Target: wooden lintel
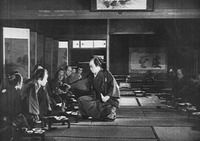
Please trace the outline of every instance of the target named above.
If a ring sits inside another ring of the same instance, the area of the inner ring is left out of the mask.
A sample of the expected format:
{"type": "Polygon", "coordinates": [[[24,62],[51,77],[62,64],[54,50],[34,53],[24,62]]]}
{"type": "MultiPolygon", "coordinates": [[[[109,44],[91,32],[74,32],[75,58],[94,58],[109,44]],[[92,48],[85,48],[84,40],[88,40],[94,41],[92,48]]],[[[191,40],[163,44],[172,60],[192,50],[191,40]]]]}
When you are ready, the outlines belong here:
{"type": "Polygon", "coordinates": [[[193,19],[200,18],[200,9],[157,9],[157,10],[145,12],[128,11],[120,12],[115,11],[115,12],[110,11],[110,12],[105,11],[107,12],[102,11],[92,12],[88,10],[25,10],[7,11],[3,11],[0,16],[0,19],[170,19],[174,18],[179,19],[193,19]]]}
{"type": "Polygon", "coordinates": [[[136,35],[140,34],[147,35],[152,35],[156,34],[156,33],[152,31],[146,32],[141,32],[143,31],[139,32],[114,32],[109,34],[116,35],[127,35],[125,34],[130,35],[136,35]]]}

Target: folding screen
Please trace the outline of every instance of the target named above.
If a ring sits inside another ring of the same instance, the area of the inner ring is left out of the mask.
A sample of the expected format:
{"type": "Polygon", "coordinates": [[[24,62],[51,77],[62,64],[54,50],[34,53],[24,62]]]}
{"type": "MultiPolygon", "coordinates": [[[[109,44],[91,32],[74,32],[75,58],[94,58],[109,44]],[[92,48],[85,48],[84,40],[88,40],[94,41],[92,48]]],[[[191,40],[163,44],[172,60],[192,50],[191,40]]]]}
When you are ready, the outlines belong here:
{"type": "Polygon", "coordinates": [[[13,71],[17,71],[26,79],[30,77],[30,31],[29,29],[19,28],[15,28],[3,27],[3,75],[5,76],[9,73],[13,71]]]}
{"type": "Polygon", "coordinates": [[[30,69],[31,71],[35,68],[34,67],[37,63],[37,33],[35,32],[31,32],[30,35],[30,69]]]}

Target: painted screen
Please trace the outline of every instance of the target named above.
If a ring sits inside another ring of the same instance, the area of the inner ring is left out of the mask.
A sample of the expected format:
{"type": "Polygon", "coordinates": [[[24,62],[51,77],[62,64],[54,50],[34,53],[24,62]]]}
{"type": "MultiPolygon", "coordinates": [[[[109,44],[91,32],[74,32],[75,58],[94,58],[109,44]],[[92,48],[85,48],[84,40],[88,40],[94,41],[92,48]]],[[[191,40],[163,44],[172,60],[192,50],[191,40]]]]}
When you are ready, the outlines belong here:
{"type": "Polygon", "coordinates": [[[24,78],[28,78],[28,45],[28,39],[21,39],[5,38],[5,74],[7,74],[12,71],[18,71],[24,78]]]}

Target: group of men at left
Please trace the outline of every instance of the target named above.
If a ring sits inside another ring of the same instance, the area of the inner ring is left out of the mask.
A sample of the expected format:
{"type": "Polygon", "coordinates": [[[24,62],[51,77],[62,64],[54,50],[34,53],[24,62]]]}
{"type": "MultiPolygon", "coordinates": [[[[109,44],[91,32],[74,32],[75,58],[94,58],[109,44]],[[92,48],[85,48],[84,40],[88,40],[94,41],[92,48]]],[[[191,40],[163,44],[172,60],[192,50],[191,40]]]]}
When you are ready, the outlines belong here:
{"type": "MultiPolygon", "coordinates": [[[[24,79],[20,73],[16,71],[12,72],[6,76],[5,83],[3,87],[1,87],[0,104],[0,125],[1,129],[8,126],[15,126],[20,127],[33,128],[39,121],[42,117],[48,115],[52,110],[59,102],[62,103],[64,99],[58,95],[61,93],[66,94],[66,93],[70,87],[70,83],[77,80],[81,78],[81,74],[76,73],[72,74],[72,67],[67,65],[66,70],[66,74],[63,69],[59,69],[56,74],[55,78],[51,81],[48,82],[48,75],[49,77],[48,71],[41,66],[40,65],[36,65],[32,73],[31,78],[23,82],[24,79]],[[56,98],[57,95],[57,100],[56,98]]],[[[0,137],[5,139],[10,137],[9,133],[3,134],[3,131],[1,135],[5,137],[0,137]]],[[[11,132],[13,131],[8,131],[11,132]]]]}

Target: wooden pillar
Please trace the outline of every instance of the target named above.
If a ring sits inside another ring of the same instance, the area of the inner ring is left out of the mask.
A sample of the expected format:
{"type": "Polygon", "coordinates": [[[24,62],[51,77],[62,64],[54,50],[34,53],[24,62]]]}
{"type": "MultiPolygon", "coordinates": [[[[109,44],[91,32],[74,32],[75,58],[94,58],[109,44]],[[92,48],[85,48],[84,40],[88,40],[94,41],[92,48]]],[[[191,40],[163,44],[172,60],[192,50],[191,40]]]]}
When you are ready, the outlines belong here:
{"type": "Polygon", "coordinates": [[[42,35],[38,35],[37,38],[37,64],[39,64],[43,66],[44,62],[43,58],[44,54],[44,36],[42,35]]]}
{"type": "Polygon", "coordinates": [[[107,70],[110,70],[110,48],[109,44],[110,46],[109,40],[110,42],[110,33],[109,35],[110,29],[110,21],[108,18],[107,23],[107,35],[106,33],[107,38],[106,41],[107,39],[106,44],[107,42],[106,49],[106,66],[107,70]]]}
{"type": "Polygon", "coordinates": [[[53,57],[52,55],[53,63],[53,71],[52,69],[53,73],[53,77],[54,77],[56,72],[58,69],[58,41],[56,40],[54,40],[53,45],[53,57]]]}
{"type": "MultiPolygon", "coordinates": [[[[0,71],[0,90],[3,84],[3,47],[1,47],[0,50],[0,57],[1,55],[0,60],[0,66],[1,64],[0,71]]],[[[0,25],[0,46],[3,46],[3,29],[0,25]]]]}
{"type": "Polygon", "coordinates": [[[52,71],[53,73],[52,68],[52,63],[53,65],[52,61],[53,47],[53,39],[51,38],[45,38],[45,43],[44,54],[43,58],[44,56],[44,67],[48,70],[50,78],[51,77],[53,77],[52,71]]]}
{"type": "Polygon", "coordinates": [[[30,32],[30,71],[32,72],[34,68],[37,63],[37,33],[35,32],[30,32]]]}
{"type": "Polygon", "coordinates": [[[196,66],[195,71],[196,76],[200,71],[200,61],[199,58],[200,60],[200,56],[199,53],[200,55],[200,50],[198,49],[196,49],[195,52],[195,68],[196,66]]]}

